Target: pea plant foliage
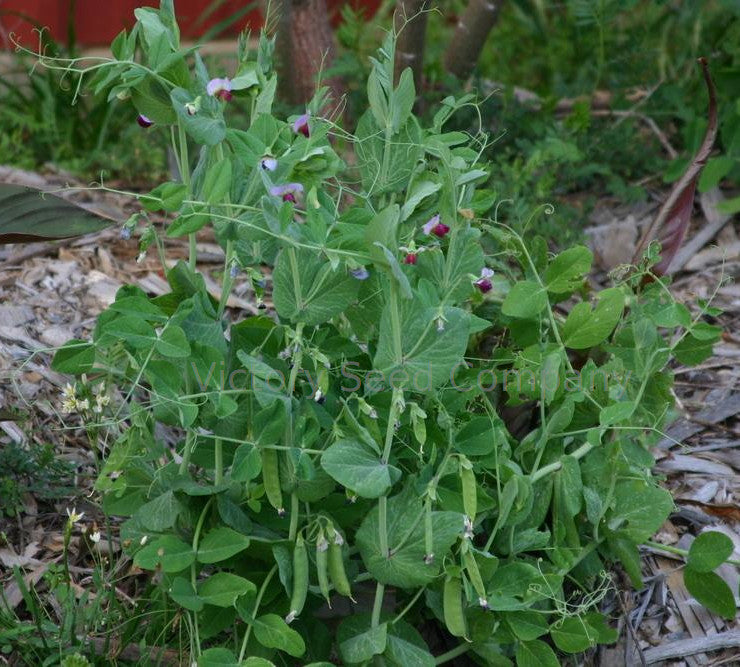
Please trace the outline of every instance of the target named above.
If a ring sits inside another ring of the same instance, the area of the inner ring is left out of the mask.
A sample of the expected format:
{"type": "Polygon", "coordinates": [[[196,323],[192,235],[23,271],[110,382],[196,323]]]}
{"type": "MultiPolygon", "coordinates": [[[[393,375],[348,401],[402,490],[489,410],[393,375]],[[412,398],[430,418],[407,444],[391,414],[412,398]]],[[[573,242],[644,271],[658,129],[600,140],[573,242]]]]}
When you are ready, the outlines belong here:
{"type": "MultiPolygon", "coordinates": [[[[136,26],[115,38],[112,56],[78,71],[92,87],[114,85],[111,94],[130,101],[144,132],[165,132],[171,140],[181,177],[138,197],[142,208],[122,229],[165,260],[162,237],[190,237],[190,258],[165,269],[170,293],[154,298],[130,284],[99,317],[91,340],[73,340],[55,353],[54,369],[76,376],[67,391],[65,420],[83,422],[101,459],[96,488],[106,515],[119,518],[122,550],[150,579],[151,619],[166,642],[176,615],[188,629],[190,659],[199,665],[371,664],[433,666],[465,654],[478,665],[557,665],[567,655],[617,639],[608,618],[598,612],[615,563],[640,587],[639,545],[650,539],[673,508],[671,497],[651,474],[651,449],[672,407],[670,362],[697,363],[708,357],[720,331],[706,321],[714,310],[702,303],[699,317],[671,298],[664,279],[644,280],[660,257],[652,245],[641,264],[616,277],[612,286],[594,294],[586,285],[592,254],[580,245],[553,256],[542,239],[524,240],[496,219],[489,170],[481,158],[487,135],[445,131],[446,122],[472,98],[445,98],[427,128],[413,114],[415,91],[410,70],[393,83],[394,34],[380,47],[367,83],[369,107],[351,131],[326,117],[321,91],[301,115],[282,120],[271,113],[277,80],[272,68],[273,41],[263,34],[255,55],[240,42],[236,72],[208,72],[196,49],[182,49],[172,1],[163,0],[160,8],[138,8],[136,26]],[[210,225],[225,253],[220,300],[210,295],[198,270],[195,233],[210,225]],[[250,280],[258,302],[270,295],[272,308],[225,318],[226,303],[236,278],[250,280]],[[235,104],[250,111],[247,130],[228,126],[235,104]]],[[[690,590],[714,611],[731,618],[735,612],[733,594],[713,571],[731,554],[699,544],[686,576],[690,590]]]]}

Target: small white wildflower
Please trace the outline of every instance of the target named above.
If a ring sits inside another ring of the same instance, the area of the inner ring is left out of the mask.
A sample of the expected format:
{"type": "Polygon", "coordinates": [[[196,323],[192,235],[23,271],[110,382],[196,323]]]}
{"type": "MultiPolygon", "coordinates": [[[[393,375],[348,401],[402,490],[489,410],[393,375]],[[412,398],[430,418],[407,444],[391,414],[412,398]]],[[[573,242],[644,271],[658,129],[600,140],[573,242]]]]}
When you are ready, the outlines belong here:
{"type": "Polygon", "coordinates": [[[143,546],[145,545],[148,539],[148,537],[149,536],[145,535],[140,539],[140,545],[143,546]]]}
{"type": "Polygon", "coordinates": [[[484,609],[488,609],[489,606],[486,598],[482,597],[479,597],[479,605],[484,609]]]}
{"type": "Polygon", "coordinates": [[[91,541],[96,544],[100,542],[101,536],[100,532],[98,531],[94,531],[90,536],[91,541]]]}
{"type": "Polygon", "coordinates": [[[86,411],[90,409],[90,404],[88,399],[84,399],[82,400],[77,400],[76,403],[77,410],[81,412],[86,411]]]}
{"type": "Polygon", "coordinates": [[[432,564],[434,560],[434,553],[430,553],[425,555],[423,559],[425,564],[428,565],[432,564]]]}
{"type": "Polygon", "coordinates": [[[314,401],[317,402],[321,402],[321,401],[323,397],[323,393],[321,389],[317,389],[314,396],[314,401]]]}
{"type": "Polygon", "coordinates": [[[76,508],[73,508],[70,512],[70,508],[66,508],[66,512],[70,523],[75,524],[79,522],[84,516],[84,512],[77,513],[76,508]]]}
{"type": "Polygon", "coordinates": [[[464,515],[464,537],[467,539],[472,539],[474,535],[473,524],[472,520],[466,515],[464,515]]]}
{"type": "Polygon", "coordinates": [[[145,251],[140,253],[139,254],[136,258],[136,263],[139,264],[143,262],[146,257],[146,253],[145,251]]]}
{"type": "Polygon", "coordinates": [[[75,398],[76,394],[76,390],[75,386],[68,382],[63,389],[62,394],[63,398],[68,399],[75,398]]]}
{"type": "Polygon", "coordinates": [[[63,413],[70,414],[74,413],[76,410],[77,403],[76,399],[72,398],[68,398],[62,402],[61,408],[63,413]]]}

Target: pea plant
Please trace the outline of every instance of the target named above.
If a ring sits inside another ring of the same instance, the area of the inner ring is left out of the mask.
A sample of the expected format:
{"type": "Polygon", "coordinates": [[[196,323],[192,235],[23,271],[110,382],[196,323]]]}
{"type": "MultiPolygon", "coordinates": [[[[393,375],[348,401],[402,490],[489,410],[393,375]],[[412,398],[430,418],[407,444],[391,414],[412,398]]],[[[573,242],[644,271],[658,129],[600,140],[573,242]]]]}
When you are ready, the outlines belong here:
{"type": "MultiPolygon", "coordinates": [[[[422,127],[412,111],[416,94],[410,69],[393,84],[394,35],[390,33],[373,61],[367,85],[369,106],[352,132],[326,117],[320,91],[303,114],[283,121],[271,113],[277,78],[272,69],[273,42],[263,34],[254,57],[241,41],[236,72],[209,74],[196,49],[181,49],[172,0],[163,0],[160,9],[138,8],[135,28],[116,37],[110,58],[79,72],[118,98],[131,100],[143,132],[168,132],[181,176],[139,197],[142,211],[127,222],[122,234],[160,252],[171,292],[153,299],[135,285],[124,286],[98,320],[91,341],[72,340],[55,354],[55,370],[77,376],[64,395],[67,420],[82,419],[101,461],[96,487],[106,516],[119,517],[122,550],[147,577],[153,614],[142,622],[141,636],[172,637],[173,618],[188,629],[190,657],[197,665],[341,664],[440,665],[466,653],[477,664],[560,665],[557,652],[578,653],[617,637],[598,605],[612,587],[609,570],[616,563],[640,587],[639,545],[650,539],[673,508],[671,497],[651,475],[651,447],[672,407],[670,360],[691,364],[707,358],[720,331],[704,320],[717,313],[704,303],[697,316],[671,298],[664,279],[644,280],[659,258],[653,245],[641,265],[614,277],[613,287],[593,293],[585,281],[593,260],[588,248],[574,247],[552,256],[543,240],[525,241],[499,220],[483,154],[486,133],[445,132],[445,123],[472,99],[444,98],[429,127],[422,127]],[[212,298],[198,269],[195,233],[210,224],[225,253],[220,299],[212,298]],[[227,318],[226,302],[238,277],[250,281],[256,301],[275,307],[227,318]],[[167,264],[161,235],[189,238],[190,260],[167,264]],[[241,101],[250,112],[248,130],[228,127],[229,109],[241,101]]],[[[692,589],[718,588],[713,570],[730,555],[693,559],[692,589]]],[[[733,617],[735,600],[731,596],[702,595],[713,610],[733,617]]]]}

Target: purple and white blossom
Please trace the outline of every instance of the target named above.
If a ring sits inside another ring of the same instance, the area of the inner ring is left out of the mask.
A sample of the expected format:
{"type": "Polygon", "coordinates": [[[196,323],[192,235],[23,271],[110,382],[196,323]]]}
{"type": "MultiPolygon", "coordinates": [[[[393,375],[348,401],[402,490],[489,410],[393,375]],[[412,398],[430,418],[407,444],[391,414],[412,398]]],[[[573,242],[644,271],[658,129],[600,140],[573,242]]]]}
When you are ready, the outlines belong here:
{"type": "Polygon", "coordinates": [[[278,163],[276,159],[270,156],[265,156],[259,162],[260,166],[263,170],[270,171],[275,171],[278,165],[278,163]]]}
{"type": "Polygon", "coordinates": [[[423,232],[427,235],[434,235],[442,239],[450,230],[449,226],[441,222],[440,215],[438,214],[428,220],[422,227],[423,232]]]}
{"type": "Polygon", "coordinates": [[[139,114],[137,118],[137,123],[143,128],[149,128],[154,124],[153,121],[143,114],[139,114]]]}
{"type": "Polygon", "coordinates": [[[296,202],[296,195],[303,192],[303,185],[299,183],[289,183],[281,185],[275,185],[270,188],[270,195],[277,197],[281,197],[283,201],[288,201],[294,203],[296,202]]]}
{"type": "Polygon", "coordinates": [[[305,137],[309,137],[310,133],[310,130],[308,122],[311,114],[307,112],[296,119],[293,123],[293,131],[297,134],[299,133],[304,135],[305,137]]]}
{"type": "Polygon", "coordinates": [[[206,90],[209,96],[217,97],[223,101],[227,102],[232,99],[232,87],[231,80],[227,78],[214,78],[209,81],[207,85],[206,90]]]}
{"type": "Polygon", "coordinates": [[[359,280],[366,280],[370,275],[368,270],[364,267],[360,267],[360,268],[349,271],[355,279],[359,280]]]}
{"type": "Polygon", "coordinates": [[[490,279],[494,276],[494,271],[488,267],[484,267],[481,271],[480,277],[473,282],[474,286],[479,289],[481,293],[485,293],[489,292],[492,288],[492,283],[490,279]]]}

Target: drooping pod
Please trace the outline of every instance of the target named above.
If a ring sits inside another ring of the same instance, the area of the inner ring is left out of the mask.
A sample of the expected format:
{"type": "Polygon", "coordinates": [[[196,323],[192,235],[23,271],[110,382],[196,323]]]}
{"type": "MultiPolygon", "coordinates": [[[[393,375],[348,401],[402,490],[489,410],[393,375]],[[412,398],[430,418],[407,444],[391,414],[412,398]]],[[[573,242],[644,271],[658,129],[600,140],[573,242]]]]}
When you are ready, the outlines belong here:
{"type": "Polygon", "coordinates": [[[281,518],[285,513],[283,503],[279,472],[278,452],[274,449],[268,448],[263,448],[261,452],[263,484],[268,501],[277,511],[281,518]]]}
{"type": "Polygon", "coordinates": [[[329,544],[325,537],[323,529],[320,527],[316,542],[316,563],[317,577],[321,594],[326,600],[331,609],[331,603],[329,589],[328,566],[328,562],[329,544]]]}
{"type": "Polygon", "coordinates": [[[443,611],[445,624],[448,630],[453,636],[460,637],[466,637],[466,628],[462,597],[462,582],[460,576],[448,576],[445,580],[443,592],[443,611]]]}
{"type": "Polygon", "coordinates": [[[462,554],[465,570],[477,595],[480,606],[486,609],[488,608],[487,595],[485,587],[473,552],[469,549],[465,549],[462,554]]]}
{"type": "Polygon", "coordinates": [[[304,541],[300,533],[296,538],[293,554],[293,590],[291,599],[289,612],[285,619],[286,623],[290,623],[302,612],[307,596],[309,581],[309,567],[307,549],[304,541]]]}
{"type": "Polygon", "coordinates": [[[432,508],[431,499],[427,497],[425,504],[424,529],[425,550],[424,563],[428,565],[432,564],[434,560],[433,535],[432,508]]]}
{"type": "Polygon", "coordinates": [[[460,474],[462,490],[462,495],[464,512],[470,519],[471,523],[475,522],[477,511],[477,488],[475,475],[472,469],[472,465],[466,458],[460,462],[460,474]]]}
{"type": "Polygon", "coordinates": [[[327,526],[327,533],[329,537],[328,558],[328,569],[331,582],[337,592],[338,593],[352,599],[351,588],[345,571],[341,548],[344,541],[340,533],[334,530],[333,526],[327,526]]]}

